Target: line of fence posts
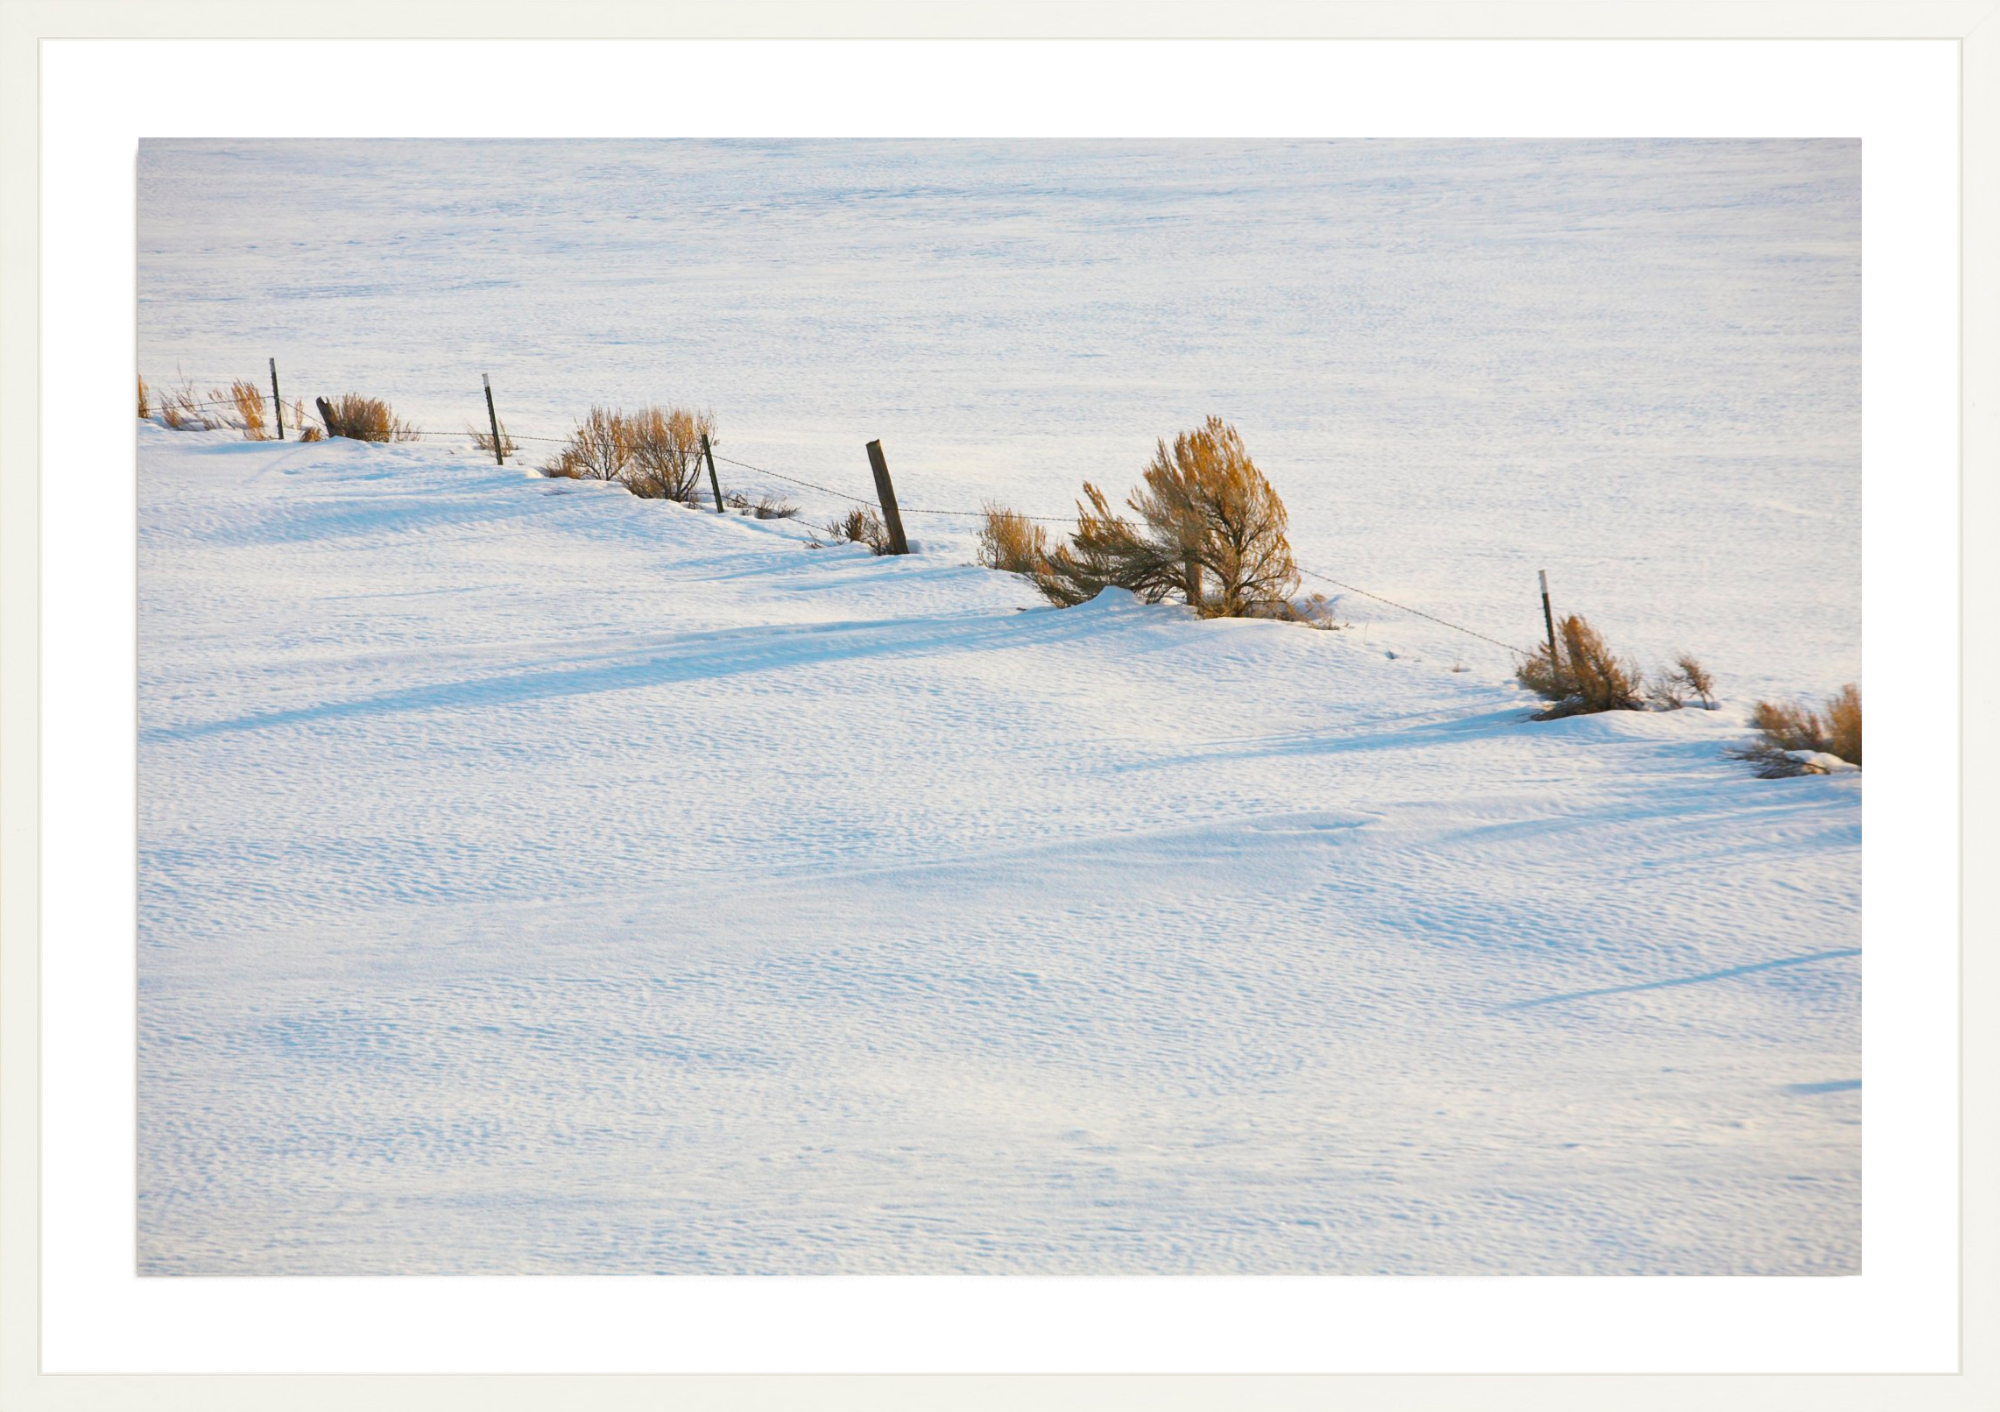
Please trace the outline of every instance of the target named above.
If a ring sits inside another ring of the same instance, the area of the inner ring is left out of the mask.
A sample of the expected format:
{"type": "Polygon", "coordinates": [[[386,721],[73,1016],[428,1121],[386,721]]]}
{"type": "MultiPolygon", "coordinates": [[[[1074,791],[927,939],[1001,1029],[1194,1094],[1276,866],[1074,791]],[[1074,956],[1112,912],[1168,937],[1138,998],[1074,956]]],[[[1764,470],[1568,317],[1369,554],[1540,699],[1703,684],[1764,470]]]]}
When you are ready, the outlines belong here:
{"type": "MultiPolygon", "coordinates": [[[[907,556],[909,547],[880,439],[867,442],[866,450],[878,494],[878,499],[890,540],[890,553],[907,556]]],[[[496,464],[504,466],[504,449],[489,374],[481,374],[496,464]]],[[[1559,661],[1546,568],[1537,571],[1551,664],[1559,661]]],[[[703,432],[700,437],[702,455],[709,476],[716,514],[726,513],[709,436],[703,432]]],[[[1189,603],[1199,610],[1204,596],[1199,563],[1194,554],[1186,556],[1185,566],[1189,603]]],[[[285,436],[282,399],[275,356],[269,362],[277,439],[282,441],[285,436]]],[[[331,435],[334,416],[324,396],[314,397],[321,421],[331,435]]]]}

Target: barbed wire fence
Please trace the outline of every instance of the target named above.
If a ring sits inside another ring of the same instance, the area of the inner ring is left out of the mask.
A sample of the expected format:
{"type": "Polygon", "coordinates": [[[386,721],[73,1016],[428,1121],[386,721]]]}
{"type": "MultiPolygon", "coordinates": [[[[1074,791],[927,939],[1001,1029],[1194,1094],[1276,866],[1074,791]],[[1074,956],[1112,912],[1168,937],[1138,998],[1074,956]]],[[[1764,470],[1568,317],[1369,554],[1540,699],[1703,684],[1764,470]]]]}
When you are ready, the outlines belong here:
{"type": "MultiPolygon", "coordinates": [[[[1301,574],[1499,648],[1524,659],[1537,654],[1447,618],[1372,591],[1295,561],[1301,574]]],[[[400,441],[446,439],[467,442],[488,452],[493,451],[493,434],[497,430],[504,455],[518,442],[565,446],[572,436],[549,436],[511,431],[495,414],[492,431],[481,431],[470,425],[464,430],[452,432],[403,427],[391,439],[400,441]]],[[[709,451],[715,461],[792,486],[822,494],[859,507],[880,509],[879,500],[854,495],[826,484],[709,451]]],[[[897,508],[904,515],[984,520],[988,510],[901,505],[897,508]]],[[[171,394],[171,404],[179,409],[240,408],[240,400],[231,395],[195,400],[181,394],[171,394]]],[[[322,418],[307,410],[301,398],[288,409],[298,426],[313,425],[322,436],[333,436],[322,418]]],[[[1020,515],[1016,517],[1032,523],[1073,525],[1078,522],[1078,516],[1020,515]]],[[[182,376],[182,394],[196,384],[182,376]]],[[[221,427],[242,429],[225,418],[221,427]]]]}

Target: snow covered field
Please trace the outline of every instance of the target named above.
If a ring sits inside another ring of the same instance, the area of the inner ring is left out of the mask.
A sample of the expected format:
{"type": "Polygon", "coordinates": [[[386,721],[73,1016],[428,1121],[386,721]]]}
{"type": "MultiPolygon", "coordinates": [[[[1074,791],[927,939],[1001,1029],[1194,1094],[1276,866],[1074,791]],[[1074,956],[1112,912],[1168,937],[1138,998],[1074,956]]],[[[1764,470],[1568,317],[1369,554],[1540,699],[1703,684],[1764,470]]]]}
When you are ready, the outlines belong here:
{"type": "MultiPolygon", "coordinates": [[[[147,142],[139,153],[139,366],[158,383],[182,369],[203,388],[279,364],[288,397],[368,391],[420,425],[454,433],[484,418],[482,371],[513,431],[559,436],[592,404],[677,399],[714,407],[726,456],[869,496],[865,441],[881,438],[905,504],[971,510],[991,496],[1031,513],[1068,515],[1085,477],[1122,496],[1154,444],[1214,413],[1232,421],[1289,506],[1302,563],[1522,646],[1538,635],[1535,570],[1548,568],[1557,598],[1649,665],[1689,648],[1741,692],[1828,692],[1860,676],[1860,145],[1846,141],[1368,143],[733,143],[147,142]]],[[[1437,647],[1500,668],[1501,650],[1454,636],[1437,647]]],[[[1341,606],[1355,622],[1401,617],[1350,594],[1341,606]]]]}
{"type": "Polygon", "coordinates": [[[1858,154],[1850,144],[1736,144],[1399,148],[985,149],[977,162],[865,144],[584,150],[149,143],[140,154],[141,368],[248,376],[275,352],[291,392],[379,391],[424,426],[463,426],[488,369],[516,430],[560,430],[589,400],[706,399],[734,456],[866,489],[860,443],[881,435],[907,502],[1063,508],[1085,475],[1123,493],[1157,435],[1230,414],[1291,508],[1300,558],[1513,640],[1535,640],[1534,568],[1646,662],[1689,646],[1719,672],[1725,708],[1532,723],[1504,652],[1350,597],[1350,632],[1208,620],[1114,595],[1058,613],[1015,578],[974,568],[965,522],[914,518],[908,560],[804,545],[805,526],[724,518],[489,464],[453,443],[271,445],[139,425],[139,1262],[142,1273],[1853,1273],[1860,1267],[1860,776],[1761,781],[1722,755],[1758,692],[1826,689],[1859,675],[1858,154]]]}
{"type": "Polygon", "coordinates": [[[1741,733],[1740,709],[1524,724],[1524,695],[1501,679],[1282,624],[1202,621],[1125,598],[1059,613],[949,544],[900,562],[801,544],[802,532],[535,478],[431,449],[258,445],[141,427],[141,1261],[145,1271],[1175,1271],[1836,1272],[1856,1269],[1859,1235],[1858,778],[1758,781],[1718,752],[1741,733]]]}

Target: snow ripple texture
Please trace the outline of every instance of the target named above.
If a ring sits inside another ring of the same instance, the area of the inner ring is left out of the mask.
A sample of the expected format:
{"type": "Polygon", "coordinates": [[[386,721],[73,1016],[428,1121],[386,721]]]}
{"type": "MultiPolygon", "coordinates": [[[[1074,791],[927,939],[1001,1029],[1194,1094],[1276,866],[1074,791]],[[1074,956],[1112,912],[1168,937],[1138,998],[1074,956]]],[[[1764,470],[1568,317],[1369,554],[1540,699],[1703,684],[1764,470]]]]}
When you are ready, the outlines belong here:
{"type": "Polygon", "coordinates": [[[804,545],[800,527],[706,514],[501,468],[445,446],[263,445],[140,426],[139,1269],[144,1273],[1855,1273],[1860,1263],[1860,776],[1759,781],[1720,752],[1744,733],[1744,707],[1533,723],[1502,662],[1459,671],[1420,634],[1202,620],[1116,594],[1057,613],[1014,577],[973,568],[965,535],[925,531],[906,560],[804,545]]]}

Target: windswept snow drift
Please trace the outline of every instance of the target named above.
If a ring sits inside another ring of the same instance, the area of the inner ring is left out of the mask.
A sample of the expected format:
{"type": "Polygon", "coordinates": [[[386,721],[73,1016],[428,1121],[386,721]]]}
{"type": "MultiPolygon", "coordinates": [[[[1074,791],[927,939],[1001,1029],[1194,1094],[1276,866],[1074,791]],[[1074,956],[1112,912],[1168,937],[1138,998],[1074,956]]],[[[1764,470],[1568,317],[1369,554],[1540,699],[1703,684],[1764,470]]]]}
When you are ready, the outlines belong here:
{"type": "Polygon", "coordinates": [[[1741,707],[1527,723],[1529,700],[1509,681],[1398,650],[1394,637],[1197,619],[1113,593],[1066,613],[1041,607],[1020,579],[968,567],[969,542],[934,535],[908,560],[805,545],[801,526],[718,517],[423,448],[245,443],[140,426],[140,1267],[143,1273],[621,1272],[1847,1273],[1859,1268],[1859,775],[1760,781],[1720,752],[1745,734],[1741,707]]]}

